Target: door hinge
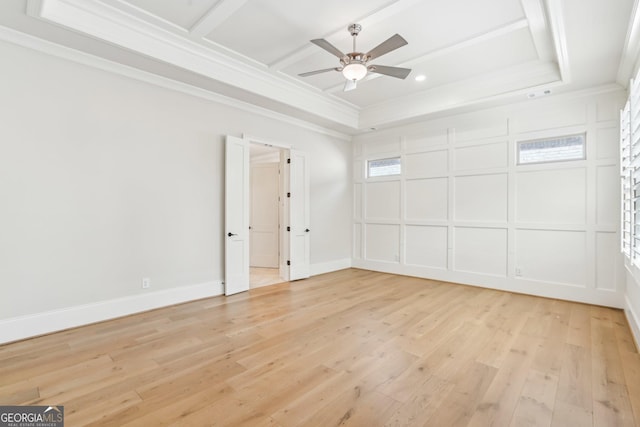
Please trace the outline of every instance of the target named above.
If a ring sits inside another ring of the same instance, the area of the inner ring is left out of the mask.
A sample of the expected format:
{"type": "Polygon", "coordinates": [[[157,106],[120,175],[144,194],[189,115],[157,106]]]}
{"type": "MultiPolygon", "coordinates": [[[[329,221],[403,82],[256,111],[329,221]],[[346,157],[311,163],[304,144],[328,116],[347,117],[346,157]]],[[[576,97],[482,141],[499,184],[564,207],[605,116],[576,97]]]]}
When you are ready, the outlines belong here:
{"type": "Polygon", "coordinates": [[[287,226],[287,231],[290,232],[291,231],[290,226],[287,226]]]}
{"type": "Polygon", "coordinates": [[[287,160],[288,165],[289,164],[291,163],[291,159],[289,157],[287,160]]]}
{"type": "Polygon", "coordinates": [[[288,199],[289,198],[291,197],[291,193],[289,191],[287,194],[288,199]]]}
{"type": "Polygon", "coordinates": [[[290,260],[287,260],[287,265],[290,266],[291,264],[290,260]]]}

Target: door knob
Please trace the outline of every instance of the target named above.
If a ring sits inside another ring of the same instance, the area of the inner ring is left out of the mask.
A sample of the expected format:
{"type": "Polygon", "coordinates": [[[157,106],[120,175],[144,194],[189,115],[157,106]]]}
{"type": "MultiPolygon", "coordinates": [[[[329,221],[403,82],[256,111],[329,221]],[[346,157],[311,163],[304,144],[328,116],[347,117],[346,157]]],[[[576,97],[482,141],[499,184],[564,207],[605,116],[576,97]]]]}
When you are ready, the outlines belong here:
{"type": "Polygon", "coordinates": [[[238,235],[237,234],[229,232],[227,235],[229,237],[234,236],[238,235]]]}
{"type": "Polygon", "coordinates": [[[308,228],[304,230],[306,231],[304,232],[310,232],[310,229],[308,228]]]}

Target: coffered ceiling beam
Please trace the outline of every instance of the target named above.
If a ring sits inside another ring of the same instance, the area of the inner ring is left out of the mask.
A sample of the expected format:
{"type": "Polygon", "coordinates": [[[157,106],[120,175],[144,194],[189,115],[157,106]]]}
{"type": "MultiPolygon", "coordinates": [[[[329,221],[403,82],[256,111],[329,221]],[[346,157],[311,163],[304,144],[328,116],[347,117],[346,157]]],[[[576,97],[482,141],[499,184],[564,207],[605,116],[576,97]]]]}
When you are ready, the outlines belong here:
{"type": "Polygon", "coordinates": [[[550,61],[554,59],[553,42],[550,36],[550,30],[547,21],[544,6],[541,2],[541,0],[520,0],[526,17],[529,23],[530,32],[540,60],[545,61],[550,61]]]}
{"type": "Polygon", "coordinates": [[[249,0],[220,0],[201,18],[190,28],[190,34],[203,37],[210,33],[242,7],[249,0]]]}
{"type": "Polygon", "coordinates": [[[565,83],[571,82],[570,66],[564,21],[564,13],[562,4],[562,0],[546,0],[546,6],[549,16],[549,23],[551,30],[558,66],[561,76],[561,80],[565,83]]]}

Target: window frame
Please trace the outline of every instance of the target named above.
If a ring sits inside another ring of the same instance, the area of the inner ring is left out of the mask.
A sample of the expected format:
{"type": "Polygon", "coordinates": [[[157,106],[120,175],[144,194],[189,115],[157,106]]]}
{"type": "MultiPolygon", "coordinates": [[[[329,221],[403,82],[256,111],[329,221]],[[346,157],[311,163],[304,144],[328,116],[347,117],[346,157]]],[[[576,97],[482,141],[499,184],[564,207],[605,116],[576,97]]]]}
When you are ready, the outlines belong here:
{"type": "Polygon", "coordinates": [[[576,161],[583,161],[587,159],[587,141],[586,132],[582,132],[580,133],[576,133],[560,135],[555,136],[516,141],[516,166],[538,165],[545,164],[576,161]],[[560,140],[572,137],[582,137],[582,156],[579,158],[572,158],[548,160],[534,161],[523,163],[521,160],[521,148],[522,144],[541,142],[560,140]]]}
{"type": "Polygon", "coordinates": [[[366,159],[365,164],[365,177],[368,181],[368,179],[379,179],[399,177],[402,175],[402,169],[403,164],[402,160],[402,156],[398,155],[396,156],[374,158],[366,159]],[[385,161],[386,160],[397,160],[398,162],[399,171],[398,173],[370,176],[370,163],[378,161],[385,161]]]}

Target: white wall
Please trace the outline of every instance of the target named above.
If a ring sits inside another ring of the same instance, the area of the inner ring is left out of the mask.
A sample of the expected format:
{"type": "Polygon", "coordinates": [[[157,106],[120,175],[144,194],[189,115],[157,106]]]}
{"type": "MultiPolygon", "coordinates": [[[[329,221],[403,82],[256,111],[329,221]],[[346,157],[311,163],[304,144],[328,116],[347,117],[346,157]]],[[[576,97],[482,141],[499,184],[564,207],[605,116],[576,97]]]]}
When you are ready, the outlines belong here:
{"type": "MultiPolygon", "coordinates": [[[[1,41],[2,75],[0,82],[0,201],[0,342],[139,310],[219,293],[223,276],[223,209],[224,135],[249,134],[307,151],[311,162],[311,255],[312,271],[321,271],[350,264],[351,228],[351,142],[270,117],[165,88],[1,41]],[[151,289],[141,290],[141,278],[151,278],[151,289]]],[[[123,74],[146,75],[123,69],[123,74]]]]}
{"type": "Polygon", "coordinates": [[[564,96],[534,100],[492,109],[424,122],[360,136],[354,141],[354,266],[378,270],[618,307],[622,307],[624,298],[624,277],[619,250],[618,112],[626,96],[621,90],[607,93],[564,96]],[[586,132],[587,160],[536,165],[516,166],[516,141],[565,135],[586,132]],[[401,155],[404,173],[398,177],[365,179],[366,160],[401,155]]]}

